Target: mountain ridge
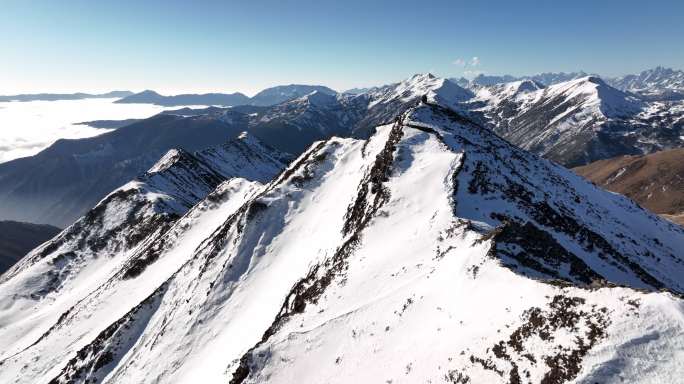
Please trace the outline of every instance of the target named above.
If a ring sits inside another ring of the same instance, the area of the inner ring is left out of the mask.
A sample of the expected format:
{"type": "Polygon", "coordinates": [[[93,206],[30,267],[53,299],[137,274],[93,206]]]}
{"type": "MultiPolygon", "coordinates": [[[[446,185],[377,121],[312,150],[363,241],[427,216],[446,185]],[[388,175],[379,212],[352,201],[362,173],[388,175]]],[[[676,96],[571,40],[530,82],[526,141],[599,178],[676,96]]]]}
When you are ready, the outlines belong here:
{"type": "Polygon", "coordinates": [[[683,373],[677,361],[682,344],[682,314],[684,230],[645,211],[624,197],[601,190],[570,171],[509,144],[493,132],[447,107],[430,101],[413,103],[392,121],[377,128],[369,139],[333,138],[314,144],[270,182],[237,199],[200,238],[188,234],[201,229],[201,210],[162,235],[150,238],[103,285],[86,293],[37,340],[10,344],[1,356],[0,378],[29,382],[38,378],[58,382],[202,381],[239,383],[272,382],[371,382],[391,380],[465,382],[556,381],[605,381],[618,369],[625,380],[675,378],[683,373]]]}

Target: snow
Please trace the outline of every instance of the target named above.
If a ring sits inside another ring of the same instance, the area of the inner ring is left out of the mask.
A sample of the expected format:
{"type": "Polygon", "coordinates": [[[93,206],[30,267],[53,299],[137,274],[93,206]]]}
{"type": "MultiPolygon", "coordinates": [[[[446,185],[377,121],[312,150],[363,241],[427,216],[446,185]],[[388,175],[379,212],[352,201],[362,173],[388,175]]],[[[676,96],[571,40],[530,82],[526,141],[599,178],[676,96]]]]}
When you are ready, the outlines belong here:
{"type": "Polygon", "coordinates": [[[429,100],[451,106],[453,106],[459,102],[467,100],[473,96],[471,92],[446,79],[437,77],[429,73],[424,74],[417,74],[406,80],[401,83],[377,89],[373,89],[369,93],[373,99],[367,108],[371,108],[379,104],[387,103],[396,100],[407,102],[413,100],[418,99],[424,95],[428,96],[429,100]]]}
{"type": "MultiPolygon", "coordinates": [[[[186,382],[225,383],[242,376],[240,383],[456,382],[458,376],[474,383],[507,382],[516,374],[538,383],[554,369],[549,361],[560,359],[565,374],[575,367],[569,382],[674,382],[684,375],[684,305],[682,301],[684,230],[643,210],[626,198],[601,190],[570,171],[514,147],[484,128],[464,121],[445,108],[423,103],[407,110],[396,123],[380,126],[368,141],[336,138],[315,143],[283,172],[264,185],[235,178],[223,183],[162,234],[153,234],[127,255],[120,269],[108,272],[84,294],[63,293],[74,304],[62,320],[43,321],[41,332],[51,323],[55,326],[37,341],[37,333],[20,340],[5,328],[25,325],[15,313],[12,323],[0,321],[0,343],[8,346],[1,356],[0,382],[41,382],[91,379],[107,383],[186,382]],[[601,278],[582,284],[577,262],[601,278]],[[516,225],[528,225],[522,243],[519,235],[505,237],[516,225]],[[146,260],[138,274],[129,275],[130,266],[146,260]],[[562,349],[577,351],[580,363],[564,355],[562,349]]],[[[243,147],[238,142],[251,140],[248,134],[230,145],[199,154],[208,164],[243,147]]],[[[419,95],[433,78],[420,76],[410,79],[419,91],[408,87],[400,95],[419,95]]],[[[429,99],[449,107],[454,99],[429,87],[429,99]]],[[[11,278],[0,285],[8,297],[18,292],[11,278]]],[[[7,300],[2,309],[12,313],[12,301],[7,300]]],[[[41,274],[28,270],[27,279],[41,274]]]]}
{"type": "Polygon", "coordinates": [[[607,117],[627,116],[638,113],[644,105],[641,101],[620,91],[610,87],[601,79],[593,76],[589,76],[547,87],[545,96],[549,98],[558,97],[563,97],[569,101],[577,99],[581,100],[578,108],[593,110],[607,117]]]}

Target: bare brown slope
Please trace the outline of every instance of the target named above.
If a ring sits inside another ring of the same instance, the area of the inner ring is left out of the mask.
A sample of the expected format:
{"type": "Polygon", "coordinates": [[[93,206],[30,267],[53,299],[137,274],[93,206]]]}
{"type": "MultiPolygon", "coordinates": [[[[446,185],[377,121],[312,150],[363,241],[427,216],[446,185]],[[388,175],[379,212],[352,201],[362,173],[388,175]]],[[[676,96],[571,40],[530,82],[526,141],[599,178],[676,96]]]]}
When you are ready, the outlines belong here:
{"type": "Polygon", "coordinates": [[[605,189],[623,194],[634,200],[644,207],[679,223],[684,225],[684,149],[680,148],[638,156],[624,156],[598,161],[572,169],[577,173],[605,189]]]}

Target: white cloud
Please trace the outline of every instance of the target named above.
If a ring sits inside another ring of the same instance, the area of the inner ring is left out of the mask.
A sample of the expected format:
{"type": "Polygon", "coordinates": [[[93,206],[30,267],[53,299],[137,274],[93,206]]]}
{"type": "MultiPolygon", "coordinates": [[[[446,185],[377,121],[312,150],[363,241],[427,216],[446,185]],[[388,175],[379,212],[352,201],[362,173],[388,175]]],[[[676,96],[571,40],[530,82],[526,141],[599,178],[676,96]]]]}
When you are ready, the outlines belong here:
{"type": "Polygon", "coordinates": [[[463,73],[465,78],[473,78],[485,72],[478,70],[465,70],[463,73]]]}
{"type": "Polygon", "coordinates": [[[461,58],[458,58],[451,63],[458,66],[465,66],[466,64],[465,60],[461,58]]]}
{"type": "Polygon", "coordinates": [[[470,60],[470,66],[475,67],[476,67],[480,65],[480,61],[479,57],[475,56],[470,60]]]}
{"type": "Polygon", "coordinates": [[[77,100],[14,102],[4,102],[0,104],[0,163],[20,157],[31,156],[53,143],[56,139],[65,138],[72,139],[89,137],[105,133],[109,129],[99,129],[75,123],[97,120],[119,120],[131,118],[146,118],[162,111],[164,107],[148,104],[119,104],[113,103],[114,99],[85,99],[77,100]],[[3,129],[9,126],[13,129],[3,129]]]}

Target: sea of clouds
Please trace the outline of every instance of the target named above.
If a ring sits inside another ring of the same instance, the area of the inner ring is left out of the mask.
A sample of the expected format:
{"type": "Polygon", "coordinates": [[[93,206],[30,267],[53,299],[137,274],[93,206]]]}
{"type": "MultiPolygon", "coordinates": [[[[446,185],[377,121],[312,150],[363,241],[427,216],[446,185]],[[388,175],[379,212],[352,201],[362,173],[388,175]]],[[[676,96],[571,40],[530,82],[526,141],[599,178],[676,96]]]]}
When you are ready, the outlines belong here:
{"type": "Polygon", "coordinates": [[[148,104],[116,104],[112,102],[117,99],[83,99],[81,100],[15,102],[0,102],[0,163],[21,157],[33,155],[44,149],[58,139],[63,138],[81,138],[94,136],[110,131],[110,129],[98,129],[76,123],[98,120],[116,120],[146,118],[158,113],[167,108],[160,106],[148,104]]]}

